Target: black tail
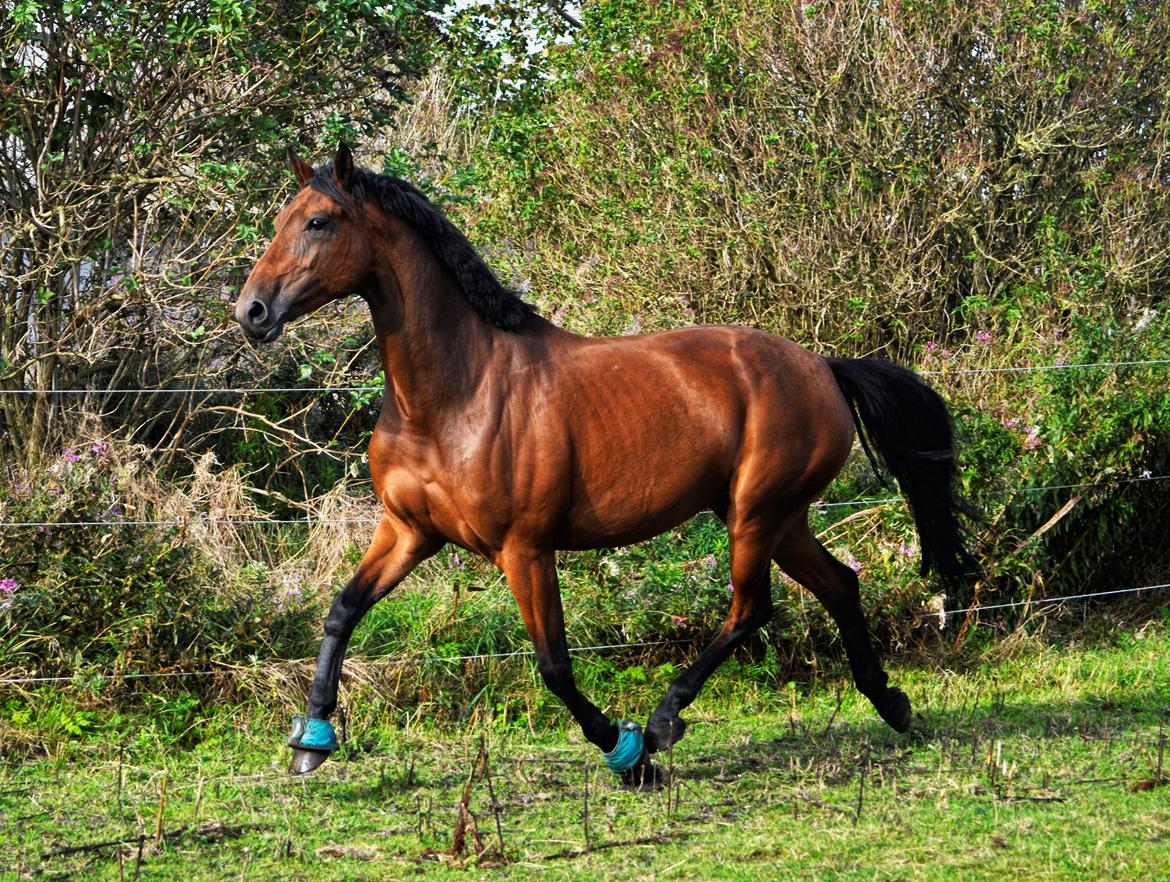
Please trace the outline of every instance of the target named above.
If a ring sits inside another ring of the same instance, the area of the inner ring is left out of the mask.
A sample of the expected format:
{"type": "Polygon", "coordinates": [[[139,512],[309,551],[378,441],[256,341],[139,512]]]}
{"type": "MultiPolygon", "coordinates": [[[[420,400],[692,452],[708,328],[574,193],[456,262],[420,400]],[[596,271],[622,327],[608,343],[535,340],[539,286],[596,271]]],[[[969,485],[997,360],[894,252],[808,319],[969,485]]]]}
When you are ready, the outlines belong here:
{"type": "Polygon", "coordinates": [[[948,587],[957,587],[980,568],[965,546],[964,533],[957,516],[960,502],[954,487],[956,469],[954,440],[950,416],[943,399],[909,369],[882,359],[826,359],[844,396],[853,411],[861,441],[868,456],[874,462],[874,451],[897,481],[910,506],[920,539],[923,575],[933,568],[948,587]]]}

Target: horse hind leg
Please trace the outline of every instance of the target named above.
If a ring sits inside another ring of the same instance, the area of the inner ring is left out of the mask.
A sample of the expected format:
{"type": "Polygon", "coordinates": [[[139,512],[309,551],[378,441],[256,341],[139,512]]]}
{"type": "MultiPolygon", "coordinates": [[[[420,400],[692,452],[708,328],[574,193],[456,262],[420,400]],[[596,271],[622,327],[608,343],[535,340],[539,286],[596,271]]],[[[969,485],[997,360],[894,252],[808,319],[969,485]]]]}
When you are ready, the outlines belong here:
{"type": "Polygon", "coordinates": [[[666,749],[681,739],[687,726],[678,713],[693,702],[707,679],[730,654],[770,619],[773,613],[770,579],[770,556],[775,533],[757,532],[747,528],[731,528],[731,572],[733,591],[729,612],[718,635],[693,663],[672,682],[666,695],[649,717],[646,728],[646,748],[652,753],[666,749]]]}
{"type": "Polygon", "coordinates": [[[871,642],[860,600],[858,577],[853,570],[833,557],[813,536],[805,521],[787,534],[777,547],[774,558],[781,569],[814,595],[822,604],[837,624],[857,688],[868,698],[885,722],[899,732],[907,731],[911,721],[911,707],[908,697],[900,690],[888,685],[888,677],[871,642]]]}

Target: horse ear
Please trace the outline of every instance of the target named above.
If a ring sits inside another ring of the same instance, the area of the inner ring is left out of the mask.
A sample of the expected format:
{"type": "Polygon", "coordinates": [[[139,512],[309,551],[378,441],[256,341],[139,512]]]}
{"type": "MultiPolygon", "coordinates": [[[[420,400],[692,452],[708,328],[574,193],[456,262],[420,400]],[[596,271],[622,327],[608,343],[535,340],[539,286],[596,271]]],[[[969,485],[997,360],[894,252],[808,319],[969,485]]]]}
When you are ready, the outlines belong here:
{"type": "Polygon", "coordinates": [[[339,141],[337,152],[333,164],[333,177],[338,186],[344,191],[348,191],[352,180],[354,168],[352,154],[349,147],[343,141],[339,141]]]}
{"type": "Polygon", "coordinates": [[[299,156],[291,146],[287,150],[287,157],[289,168],[293,173],[299,187],[304,188],[314,176],[315,172],[313,168],[299,156]]]}

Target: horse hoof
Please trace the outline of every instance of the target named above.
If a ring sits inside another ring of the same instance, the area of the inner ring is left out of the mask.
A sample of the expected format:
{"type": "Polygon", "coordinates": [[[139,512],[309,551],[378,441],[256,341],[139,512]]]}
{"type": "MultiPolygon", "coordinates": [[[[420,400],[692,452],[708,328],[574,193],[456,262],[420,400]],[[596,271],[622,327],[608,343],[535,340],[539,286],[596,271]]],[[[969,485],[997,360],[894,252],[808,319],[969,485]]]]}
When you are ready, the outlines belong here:
{"type": "Polygon", "coordinates": [[[899,732],[906,732],[910,727],[912,715],[910,700],[902,691],[891,686],[879,702],[874,702],[874,706],[882,718],[890,727],[899,732]]]}
{"type": "Polygon", "coordinates": [[[649,792],[660,790],[668,781],[667,774],[650,760],[648,753],[644,751],[637,764],[620,774],[622,786],[631,790],[649,792]]]}
{"type": "Polygon", "coordinates": [[[659,752],[667,749],[682,739],[687,727],[686,723],[680,718],[676,716],[665,720],[657,720],[652,717],[648,721],[644,734],[647,752],[654,753],[659,752]]]}
{"type": "Polygon", "coordinates": [[[294,775],[303,775],[313,771],[323,763],[329,756],[329,752],[301,749],[294,749],[289,767],[289,772],[294,775]]]}

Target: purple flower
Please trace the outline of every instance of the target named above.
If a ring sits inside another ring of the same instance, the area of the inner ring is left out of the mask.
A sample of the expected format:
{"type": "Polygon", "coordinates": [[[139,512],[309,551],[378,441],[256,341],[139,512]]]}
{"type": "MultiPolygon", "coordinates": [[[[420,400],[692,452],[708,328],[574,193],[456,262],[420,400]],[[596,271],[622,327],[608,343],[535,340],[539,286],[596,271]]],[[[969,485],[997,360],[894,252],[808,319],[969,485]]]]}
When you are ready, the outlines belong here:
{"type": "Polygon", "coordinates": [[[685,617],[677,615],[671,615],[670,618],[672,622],[677,628],[681,630],[687,628],[687,621],[685,617]]]}
{"type": "Polygon", "coordinates": [[[10,595],[20,586],[16,579],[9,577],[0,579],[0,592],[10,595]]]}
{"type": "Polygon", "coordinates": [[[1025,431],[1024,449],[1029,450],[1033,450],[1041,446],[1042,442],[1039,437],[1039,427],[1035,426],[1028,426],[1025,431]]]}
{"type": "Polygon", "coordinates": [[[1006,428],[1014,428],[1018,426],[1021,421],[1017,418],[1006,418],[1001,421],[1002,425],[1006,428]]]}
{"type": "Polygon", "coordinates": [[[709,568],[713,569],[717,567],[718,562],[715,555],[708,555],[704,560],[705,565],[709,568]]]}
{"type": "Polygon", "coordinates": [[[95,455],[100,456],[106,454],[109,450],[109,445],[105,442],[96,442],[91,445],[90,452],[95,455]]]}
{"type": "Polygon", "coordinates": [[[452,570],[460,570],[464,569],[464,563],[461,557],[457,551],[454,551],[451,556],[449,565],[452,570]]]}
{"type": "Polygon", "coordinates": [[[850,554],[846,562],[846,564],[857,574],[861,574],[863,567],[861,562],[857,560],[850,554]]]}
{"type": "Polygon", "coordinates": [[[925,347],[928,351],[933,352],[939,349],[939,343],[932,341],[927,342],[925,347]]]}
{"type": "Polygon", "coordinates": [[[902,541],[899,546],[899,553],[905,557],[913,557],[916,552],[913,546],[902,541]]]}
{"type": "Polygon", "coordinates": [[[991,338],[992,335],[986,331],[982,330],[977,332],[975,336],[976,341],[983,343],[988,342],[991,338]]]}
{"type": "Polygon", "coordinates": [[[78,462],[82,457],[71,447],[65,447],[63,453],[64,459],[69,462],[78,462]]]}
{"type": "Polygon", "coordinates": [[[735,589],[733,583],[729,580],[726,587],[729,594],[733,594],[735,589]]]}

